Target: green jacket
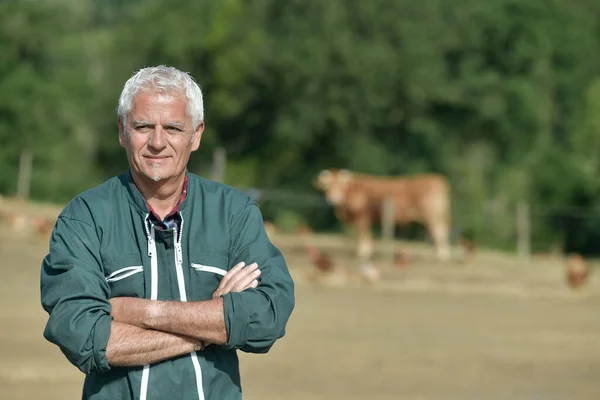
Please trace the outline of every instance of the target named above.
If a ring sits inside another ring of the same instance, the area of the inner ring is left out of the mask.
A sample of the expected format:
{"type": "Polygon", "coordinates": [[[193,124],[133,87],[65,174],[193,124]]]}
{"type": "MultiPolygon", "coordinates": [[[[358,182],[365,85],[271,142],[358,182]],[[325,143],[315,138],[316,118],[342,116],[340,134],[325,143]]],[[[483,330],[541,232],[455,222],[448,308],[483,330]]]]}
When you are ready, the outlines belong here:
{"type": "Polygon", "coordinates": [[[128,172],[75,197],[59,215],[50,242],[50,251],[43,261],[41,271],[41,302],[49,317],[44,333],[46,339],[59,346],[70,362],[86,374],[83,392],[83,399],[139,399],[143,400],[166,399],[223,400],[242,398],[237,350],[253,353],[266,353],[276,341],[284,335],[286,324],[295,304],[294,285],[282,254],[267,237],[259,208],[250,198],[238,190],[188,173],[188,193],[181,207],[182,224],[180,232],[156,230],[147,223],[148,211],[145,201],[131,179],[128,172]],[[257,262],[262,273],[257,288],[224,295],[224,313],[229,342],[222,346],[211,345],[201,352],[195,352],[149,366],[129,368],[109,366],[105,354],[111,328],[110,298],[124,296],[163,300],[197,301],[210,299],[222,276],[239,261],[257,262]]]}

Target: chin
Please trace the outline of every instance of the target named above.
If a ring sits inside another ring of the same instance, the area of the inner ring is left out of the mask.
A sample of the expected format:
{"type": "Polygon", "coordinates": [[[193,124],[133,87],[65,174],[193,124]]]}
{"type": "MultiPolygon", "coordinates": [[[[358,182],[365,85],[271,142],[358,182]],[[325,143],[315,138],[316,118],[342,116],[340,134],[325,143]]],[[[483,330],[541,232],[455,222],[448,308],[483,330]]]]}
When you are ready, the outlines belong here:
{"type": "Polygon", "coordinates": [[[165,174],[164,173],[153,170],[147,170],[145,171],[141,171],[141,175],[146,179],[148,179],[154,182],[158,182],[164,179],[165,174]]]}
{"type": "Polygon", "coordinates": [[[144,178],[156,183],[170,179],[175,175],[170,168],[165,168],[162,166],[158,168],[154,168],[150,167],[141,169],[140,173],[144,178]]]}

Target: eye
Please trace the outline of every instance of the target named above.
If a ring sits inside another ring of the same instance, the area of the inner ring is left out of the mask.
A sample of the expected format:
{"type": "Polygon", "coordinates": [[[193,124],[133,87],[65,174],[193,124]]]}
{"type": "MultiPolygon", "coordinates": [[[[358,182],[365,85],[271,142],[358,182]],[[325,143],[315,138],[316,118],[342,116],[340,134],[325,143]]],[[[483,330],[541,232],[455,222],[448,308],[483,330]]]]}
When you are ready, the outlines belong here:
{"type": "Polygon", "coordinates": [[[173,134],[178,134],[183,132],[183,130],[181,127],[173,126],[167,126],[165,129],[168,133],[173,134]]]}
{"type": "Polygon", "coordinates": [[[150,131],[151,127],[150,126],[146,124],[141,124],[143,125],[135,125],[134,127],[135,131],[142,133],[144,133],[150,131]]]}

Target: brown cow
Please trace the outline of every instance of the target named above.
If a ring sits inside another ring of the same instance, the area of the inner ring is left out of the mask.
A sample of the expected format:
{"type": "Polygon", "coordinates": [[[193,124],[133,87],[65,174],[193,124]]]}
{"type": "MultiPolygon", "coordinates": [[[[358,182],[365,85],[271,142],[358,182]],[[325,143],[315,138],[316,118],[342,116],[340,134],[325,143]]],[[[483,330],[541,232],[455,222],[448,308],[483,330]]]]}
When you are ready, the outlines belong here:
{"type": "Polygon", "coordinates": [[[338,219],[354,226],[359,233],[357,254],[363,265],[370,264],[373,248],[371,228],[374,221],[380,221],[384,202],[388,198],[393,200],[393,210],[396,224],[400,225],[415,222],[424,224],[434,243],[438,258],[445,261],[450,258],[450,193],[448,181],[444,176],[437,174],[425,174],[408,177],[381,177],[351,172],[343,169],[325,169],[312,181],[315,188],[323,191],[328,202],[333,205],[338,219]]]}
{"type": "Polygon", "coordinates": [[[577,253],[572,253],[567,256],[566,261],[566,266],[565,277],[568,285],[574,289],[577,289],[583,285],[587,280],[589,276],[589,269],[584,257],[577,253]]]}

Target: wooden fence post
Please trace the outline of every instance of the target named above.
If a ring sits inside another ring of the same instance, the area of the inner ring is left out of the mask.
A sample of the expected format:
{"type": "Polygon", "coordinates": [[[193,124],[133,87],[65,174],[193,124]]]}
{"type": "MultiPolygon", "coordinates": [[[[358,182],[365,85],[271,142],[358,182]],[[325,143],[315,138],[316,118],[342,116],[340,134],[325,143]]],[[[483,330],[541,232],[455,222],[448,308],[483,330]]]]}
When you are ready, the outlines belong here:
{"type": "Polygon", "coordinates": [[[26,200],[29,198],[30,193],[32,172],[33,162],[33,154],[27,150],[23,150],[20,155],[20,159],[18,175],[17,192],[17,197],[26,200]]]}
{"type": "Polygon", "coordinates": [[[225,178],[226,162],[226,153],[225,149],[221,147],[217,147],[213,152],[212,175],[212,180],[219,182],[223,182],[225,178]]]}
{"type": "Polygon", "coordinates": [[[517,248],[519,256],[524,259],[529,259],[531,254],[531,228],[530,211],[529,204],[523,202],[519,202],[517,209],[517,248]]]}

